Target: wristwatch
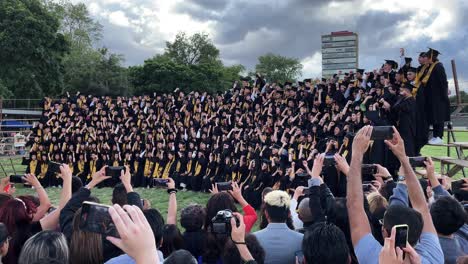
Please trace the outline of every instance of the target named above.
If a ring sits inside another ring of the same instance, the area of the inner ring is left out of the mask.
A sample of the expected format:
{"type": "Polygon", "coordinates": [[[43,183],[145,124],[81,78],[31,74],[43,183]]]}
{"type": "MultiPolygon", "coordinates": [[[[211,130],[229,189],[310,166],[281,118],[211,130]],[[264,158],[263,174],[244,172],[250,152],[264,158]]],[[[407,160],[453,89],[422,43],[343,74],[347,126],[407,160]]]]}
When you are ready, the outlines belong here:
{"type": "Polygon", "coordinates": [[[398,182],[406,181],[405,180],[405,176],[400,175],[399,177],[398,175],[398,182]]]}

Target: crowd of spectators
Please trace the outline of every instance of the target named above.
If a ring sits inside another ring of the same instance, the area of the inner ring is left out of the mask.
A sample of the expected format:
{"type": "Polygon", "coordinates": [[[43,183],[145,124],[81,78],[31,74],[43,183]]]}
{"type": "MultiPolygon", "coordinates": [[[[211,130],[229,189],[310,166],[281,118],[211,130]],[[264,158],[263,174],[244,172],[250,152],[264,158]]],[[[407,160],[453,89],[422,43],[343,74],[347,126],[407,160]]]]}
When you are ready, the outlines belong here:
{"type": "MultiPolygon", "coordinates": [[[[28,166],[23,181],[37,192],[36,196],[14,196],[15,189],[8,177],[0,180],[0,251],[2,263],[169,263],[273,263],[319,263],[323,264],[376,263],[466,263],[468,251],[467,213],[464,206],[464,196],[454,196],[449,177],[436,177],[432,159],[425,160],[426,177],[418,179],[408,157],[419,155],[421,149],[428,140],[428,124],[434,128],[433,144],[440,139],[440,122],[446,121],[444,109],[426,114],[442,97],[428,99],[427,93],[434,95],[434,83],[442,74],[436,51],[420,54],[418,69],[406,64],[397,71],[396,61],[386,61],[381,69],[371,72],[363,70],[314,82],[309,79],[296,83],[267,83],[258,73],[253,83],[246,79],[234,83],[232,89],[215,95],[193,92],[186,94],[177,88],[173,93],[115,98],[67,94],[58,100],[45,98],[43,116],[29,138],[30,154],[23,162],[28,166]],[[142,199],[134,187],[151,188],[163,184],[169,198],[166,218],[142,199]],[[177,194],[181,190],[202,191],[212,193],[206,205],[192,204],[178,211],[177,194]],[[100,187],[113,187],[112,207],[104,207],[91,192],[100,187]],[[386,140],[370,140],[376,126],[392,126],[392,136],[386,140]],[[59,204],[53,207],[44,187],[61,187],[59,204]],[[124,165],[119,178],[106,175],[107,168],[124,165]],[[407,242],[402,244],[397,237],[397,227],[406,227],[407,242]],[[362,167],[372,163],[377,170],[365,173],[362,167]],[[50,162],[60,163],[60,173],[55,173],[50,162]],[[90,208],[100,212],[102,217],[92,218],[90,208]],[[90,227],[90,218],[97,222],[90,227]]],[[[468,180],[460,188],[468,192],[468,180]]]]}

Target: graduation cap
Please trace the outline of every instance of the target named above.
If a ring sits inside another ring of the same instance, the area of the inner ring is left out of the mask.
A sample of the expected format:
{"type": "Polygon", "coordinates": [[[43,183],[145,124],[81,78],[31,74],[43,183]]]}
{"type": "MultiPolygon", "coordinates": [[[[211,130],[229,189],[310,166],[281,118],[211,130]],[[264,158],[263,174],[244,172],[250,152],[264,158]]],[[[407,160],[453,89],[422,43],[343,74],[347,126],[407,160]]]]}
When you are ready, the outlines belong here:
{"type": "Polygon", "coordinates": [[[284,86],[289,86],[287,85],[292,86],[292,83],[288,81],[284,83],[284,86]]]}
{"type": "Polygon", "coordinates": [[[403,69],[404,68],[400,68],[397,73],[400,74],[404,74],[405,73],[403,69]]]}
{"type": "Polygon", "coordinates": [[[243,77],[242,76],[241,81],[244,81],[249,82],[250,80],[250,78],[248,77],[243,77]]]}
{"type": "Polygon", "coordinates": [[[405,57],[404,59],[406,64],[408,64],[412,62],[412,58],[410,57],[405,57]]]}
{"type": "Polygon", "coordinates": [[[299,86],[304,86],[304,82],[298,81],[299,86]]]}
{"type": "Polygon", "coordinates": [[[414,67],[409,67],[407,71],[407,72],[411,72],[416,73],[417,71],[418,70],[414,67]]]}
{"type": "Polygon", "coordinates": [[[356,72],[360,73],[362,75],[364,73],[364,69],[357,69],[356,72]]]}
{"type": "Polygon", "coordinates": [[[393,60],[385,60],[385,64],[389,64],[392,68],[393,69],[397,69],[398,67],[398,63],[393,60]]]}
{"type": "Polygon", "coordinates": [[[343,75],[348,76],[349,76],[349,73],[346,73],[343,75]]]}
{"type": "Polygon", "coordinates": [[[326,82],[328,80],[325,78],[321,78],[322,83],[323,82],[326,82]]]}
{"type": "Polygon", "coordinates": [[[426,57],[426,52],[420,52],[419,55],[419,57],[426,57]]]}
{"type": "Polygon", "coordinates": [[[429,49],[426,53],[427,55],[427,57],[432,58],[437,58],[439,54],[441,54],[440,52],[434,49],[430,48],[429,49]]]}
{"type": "Polygon", "coordinates": [[[311,79],[304,79],[304,81],[302,82],[307,83],[311,83],[311,79]]]}

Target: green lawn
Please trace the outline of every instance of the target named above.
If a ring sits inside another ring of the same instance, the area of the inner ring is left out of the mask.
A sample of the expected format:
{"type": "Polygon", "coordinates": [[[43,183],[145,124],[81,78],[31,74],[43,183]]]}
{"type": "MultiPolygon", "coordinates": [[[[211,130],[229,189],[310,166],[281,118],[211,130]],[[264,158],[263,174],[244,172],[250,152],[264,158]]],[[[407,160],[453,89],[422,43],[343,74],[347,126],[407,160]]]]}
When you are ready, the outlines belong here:
{"type": "MultiPolygon", "coordinates": [[[[152,207],[158,209],[166,218],[167,212],[168,195],[165,190],[159,189],[154,189],[136,188],[135,190],[140,194],[142,198],[148,199],[151,203],[152,207]]],[[[178,192],[177,196],[178,204],[178,210],[179,210],[192,203],[197,203],[203,205],[205,205],[209,197],[209,194],[188,191],[186,192],[178,192]]],[[[14,171],[11,163],[9,158],[0,158],[0,164],[2,164],[5,170],[7,175],[13,174],[15,169],[15,171],[19,174],[25,171],[25,166],[20,164],[21,160],[19,157],[12,160],[14,166],[14,171]]],[[[447,147],[438,147],[426,146],[422,152],[424,156],[447,156],[447,147]]],[[[101,189],[97,189],[93,190],[93,195],[97,196],[100,199],[101,203],[110,204],[112,189],[108,188],[101,189]]],[[[47,191],[53,204],[57,204],[58,202],[61,188],[48,188],[47,191]]],[[[457,141],[464,142],[468,142],[468,132],[460,132],[455,135],[457,141]]],[[[18,195],[25,194],[34,194],[35,192],[30,189],[18,186],[16,194],[18,195]]],[[[440,163],[436,161],[436,171],[440,171],[440,163]]],[[[455,151],[453,148],[450,156],[456,156],[455,151]]],[[[455,177],[459,178],[463,176],[460,171],[455,177]]],[[[446,136],[444,140],[446,143],[446,136]]],[[[1,174],[4,174],[2,170],[1,174]]]]}
{"type": "MultiPolygon", "coordinates": [[[[422,151],[422,155],[426,156],[437,157],[447,156],[447,147],[426,146],[422,151]]],[[[468,131],[466,132],[459,132],[455,133],[455,138],[457,142],[468,142],[468,131]]],[[[456,157],[456,151],[453,147],[450,150],[450,157],[456,157]]],[[[436,172],[440,172],[440,162],[435,162],[436,172]]],[[[453,177],[458,179],[463,177],[461,176],[463,175],[460,171],[458,174],[453,177]]],[[[443,139],[446,144],[447,141],[447,133],[445,133],[444,139],[443,139]]],[[[468,155],[468,150],[465,150],[465,155],[468,155]]],[[[465,169],[465,173],[468,173],[468,169],[465,169]]],[[[452,138],[450,142],[453,142],[452,138]]]]}

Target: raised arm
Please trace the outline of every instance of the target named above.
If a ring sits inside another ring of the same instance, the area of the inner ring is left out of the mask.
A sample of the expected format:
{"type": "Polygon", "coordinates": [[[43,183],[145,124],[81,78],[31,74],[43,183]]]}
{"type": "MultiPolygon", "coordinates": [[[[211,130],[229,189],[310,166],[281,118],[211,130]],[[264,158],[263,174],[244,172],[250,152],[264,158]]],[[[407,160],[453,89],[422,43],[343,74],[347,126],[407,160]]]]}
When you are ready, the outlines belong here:
{"type": "Polygon", "coordinates": [[[169,181],[167,185],[168,186],[169,198],[168,208],[167,219],[167,224],[172,224],[176,225],[177,223],[177,202],[176,195],[177,191],[175,187],[175,183],[173,179],[172,178],[168,178],[169,181]]]}
{"type": "Polygon", "coordinates": [[[363,237],[371,232],[370,224],[364,209],[364,202],[363,200],[364,196],[362,188],[361,167],[364,153],[365,153],[369,145],[370,139],[372,132],[372,126],[364,126],[355,136],[352,147],[352,156],[351,163],[347,180],[347,208],[349,213],[348,215],[350,224],[351,236],[353,245],[356,247],[358,243],[363,237]]]}
{"type": "Polygon", "coordinates": [[[66,205],[70,199],[72,193],[71,189],[72,179],[72,175],[71,170],[68,165],[63,164],[59,167],[61,171],[60,176],[63,180],[63,186],[61,194],[58,208],[48,215],[40,220],[40,223],[43,230],[53,230],[57,228],[59,224],[59,220],[61,211],[66,205]]]}
{"type": "Polygon", "coordinates": [[[34,214],[33,222],[36,222],[43,218],[46,213],[51,206],[51,203],[47,193],[35,175],[31,174],[26,174],[24,177],[25,182],[35,189],[39,199],[40,204],[35,215],[34,214]]]}
{"type": "Polygon", "coordinates": [[[385,142],[393,153],[399,160],[403,169],[405,176],[406,183],[408,188],[408,192],[411,203],[414,209],[418,211],[422,215],[424,223],[423,232],[427,232],[437,234],[430,213],[422,188],[416,175],[412,168],[408,158],[406,154],[404,146],[404,142],[396,128],[392,128],[394,129],[394,135],[392,141],[386,140],[385,142]]]}

